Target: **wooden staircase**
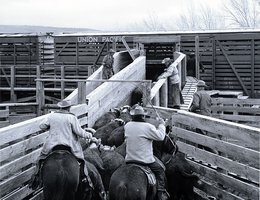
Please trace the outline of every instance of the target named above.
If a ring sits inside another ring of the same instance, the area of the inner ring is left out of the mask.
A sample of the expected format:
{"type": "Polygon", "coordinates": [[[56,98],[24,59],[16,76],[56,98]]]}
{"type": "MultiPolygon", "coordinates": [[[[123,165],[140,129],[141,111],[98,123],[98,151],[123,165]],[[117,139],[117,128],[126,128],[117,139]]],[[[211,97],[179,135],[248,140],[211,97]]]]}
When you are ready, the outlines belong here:
{"type": "Polygon", "coordinates": [[[196,86],[198,81],[199,80],[194,77],[188,76],[186,78],[186,83],[182,91],[182,95],[184,100],[184,104],[181,105],[181,109],[184,110],[189,110],[189,109],[191,105],[193,100],[193,96],[196,91],[197,91],[197,87],[196,86]]]}

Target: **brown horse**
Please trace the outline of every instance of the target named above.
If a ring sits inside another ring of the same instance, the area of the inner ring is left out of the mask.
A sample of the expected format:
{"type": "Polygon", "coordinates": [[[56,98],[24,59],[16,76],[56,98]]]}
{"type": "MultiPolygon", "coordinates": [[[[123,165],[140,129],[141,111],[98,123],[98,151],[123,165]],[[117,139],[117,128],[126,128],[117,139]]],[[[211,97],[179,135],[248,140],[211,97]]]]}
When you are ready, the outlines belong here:
{"type": "MultiPolygon", "coordinates": [[[[113,174],[110,180],[109,189],[109,199],[116,200],[155,200],[157,195],[156,194],[156,187],[150,187],[148,181],[147,176],[141,168],[134,164],[134,165],[130,164],[126,164],[118,168],[113,174]]],[[[154,145],[158,152],[165,151],[163,152],[168,153],[175,154],[178,150],[177,146],[174,141],[172,141],[170,137],[166,136],[164,141],[154,145]]]]}
{"type": "MultiPolygon", "coordinates": [[[[66,150],[55,150],[49,155],[43,163],[41,171],[43,185],[43,189],[44,199],[49,200],[101,200],[106,199],[99,195],[99,191],[98,193],[85,183],[83,184],[81,180],[82,176],[80,170],[80,166],[78,161],[74,155],[70,152],[66,150]]],[[[95,184],[95,182],[92,183],[95,184]]]]}

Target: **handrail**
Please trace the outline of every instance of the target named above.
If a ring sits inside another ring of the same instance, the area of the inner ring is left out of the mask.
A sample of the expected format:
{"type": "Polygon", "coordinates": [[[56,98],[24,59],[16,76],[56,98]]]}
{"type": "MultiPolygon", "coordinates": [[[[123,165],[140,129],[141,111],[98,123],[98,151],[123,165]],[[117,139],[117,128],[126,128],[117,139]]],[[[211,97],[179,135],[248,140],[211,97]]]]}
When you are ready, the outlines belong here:
{"type": "MultiPolygon", "coordinates": [[[[155,100],[156,104],[158,104],[158,101],[165,101],[162,103],[159,102],[159,104],[164,104],[166,103],[164,102],[168,102],[168,95],[167,91],[165,92],[166,91],[162,89],[165,85],[166,89],[167,87],[168,78],[163,78],[165,79],[161,79],[157,80],[151,89],[150,101],[151,100],[155,100]],[[160,96],[164,96],[165,99],[161,100],[163,99],[161,97],[157,98],[158,94],[160,96]],[[163,93],[164,91],[164,95],[163,93]]],[[[177,58],[171,65],[174,65],[176,67],[185,59],[186,55],[180,52],[176,52],[174,53],[180,55],[177,58]]]]}
{"type": "Polygon", "coordinates": [[[165,79],[159,79],[154,85],[151,90],[151,94],[150,97],[152,100],[159,91],[163,85],[164,84],[166,83],[167,79],[168,78],[163,78],[165,79]]]}

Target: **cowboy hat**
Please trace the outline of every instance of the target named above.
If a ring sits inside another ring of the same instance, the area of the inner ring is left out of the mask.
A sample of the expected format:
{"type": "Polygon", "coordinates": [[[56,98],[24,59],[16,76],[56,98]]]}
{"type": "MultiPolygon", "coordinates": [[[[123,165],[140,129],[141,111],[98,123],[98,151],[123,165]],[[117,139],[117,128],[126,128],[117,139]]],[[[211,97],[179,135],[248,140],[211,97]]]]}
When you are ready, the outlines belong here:
{"type": "Polygon", "coordinates": [[[171,61],[171,59],[167,57],[168,58],[165,58],[162,60],[162,64],[164,64],[170,61],[171,61]]]}
{"type": "Polygon", "coordinates": [[[148,112],[144,111],[143,106],[142,108],[139,104],[138,106],[136,106],[130,111],[130,115],[147,115],[147,113],[148,112]]]}
{"type": "Polygon", "coordinates": [[[70,100],[63,100],[57,103],[57,105],[58,107],[63,108],[71,107],[73,105],[70,100]]]}
{"type": "Polygon", "coordinates": [[[204,81],[200,80],[199,80],[197,84],[197,87],[207,87],[207,86],[204,81]]]}
{"type": "Polygon", "coordinates": [[[109,53],[115,53],[115,50],[111,49],[110,48],[109,53]]]}

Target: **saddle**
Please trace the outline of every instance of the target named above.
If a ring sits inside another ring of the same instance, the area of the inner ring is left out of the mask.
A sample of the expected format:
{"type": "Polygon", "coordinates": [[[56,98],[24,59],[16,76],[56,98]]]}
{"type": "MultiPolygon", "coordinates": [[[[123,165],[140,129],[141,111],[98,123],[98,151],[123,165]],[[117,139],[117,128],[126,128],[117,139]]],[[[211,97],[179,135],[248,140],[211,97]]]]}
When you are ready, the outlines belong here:
{"type": "Polygon", "coordinates": [[[151,169],[147,166],[137,163],[136,163],[130,162],[132,163],[127,163],[127,165],[130,165],[135,166],[142,170],[145,174],[147,178],[149,186],[149,188],[152,187],[156,187],[157,182],[156,179],[155,175],[154,174],[151,169]]]}

